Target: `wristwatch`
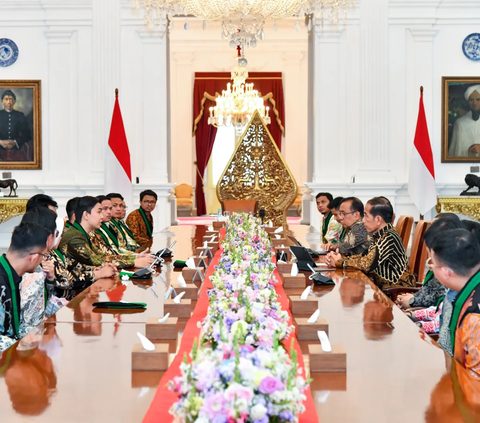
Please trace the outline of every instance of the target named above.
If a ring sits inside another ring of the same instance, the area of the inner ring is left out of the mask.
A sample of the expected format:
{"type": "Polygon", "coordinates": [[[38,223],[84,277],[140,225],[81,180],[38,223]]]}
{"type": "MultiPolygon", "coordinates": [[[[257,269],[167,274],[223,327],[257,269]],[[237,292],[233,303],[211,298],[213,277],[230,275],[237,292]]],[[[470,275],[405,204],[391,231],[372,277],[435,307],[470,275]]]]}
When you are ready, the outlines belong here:
{"type": "Polygon", "coordinates": [[[412,307],[413,307],[413,305],[415,301],[415,297],[412,297],[409,301],[409,306],[412,307]]]}

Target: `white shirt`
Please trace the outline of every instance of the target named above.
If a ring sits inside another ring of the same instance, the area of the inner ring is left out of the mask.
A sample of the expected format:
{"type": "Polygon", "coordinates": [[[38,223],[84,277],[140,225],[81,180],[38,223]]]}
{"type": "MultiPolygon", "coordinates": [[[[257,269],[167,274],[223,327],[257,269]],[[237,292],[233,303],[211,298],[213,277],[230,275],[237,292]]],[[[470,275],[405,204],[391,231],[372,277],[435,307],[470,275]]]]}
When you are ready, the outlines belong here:
{"type": "Polygon", "coordinates": [[[455,121],[452,136],[451,143],[449,149],[449,156],[454,157],[475,157],[479,155],[469,153],[468,150],[472,144],[480,144],[480,119],[474,121],[472,117],[472,113],[471,111],[466,114],[455,121]]]}

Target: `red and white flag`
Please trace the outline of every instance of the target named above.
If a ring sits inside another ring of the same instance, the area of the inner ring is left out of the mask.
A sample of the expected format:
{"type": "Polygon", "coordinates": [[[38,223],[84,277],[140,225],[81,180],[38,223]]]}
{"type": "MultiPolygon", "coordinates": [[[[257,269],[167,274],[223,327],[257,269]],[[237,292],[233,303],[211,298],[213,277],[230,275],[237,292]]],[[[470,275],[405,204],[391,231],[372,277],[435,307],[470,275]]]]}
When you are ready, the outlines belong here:
{"type": "Polygon", "coordinates": [[[116,91],[116,96],[111,126],[106,155],[105,178],[104,193],[120,193],[125,199],[126,204],[132,206],[132,188],[131,165],[130,154],[121,113],[118,98],[118,91],[116,91]]]}
{"type": "Polygon", "coordinates": [[[433,208],[437,203],[437,193],[435,183],[434,162],[427,125],[423,101],[423,86],[421,90],[418,119],[411,159],[408,189],[409,194],[413,202],[422,216],[433,208]]]}

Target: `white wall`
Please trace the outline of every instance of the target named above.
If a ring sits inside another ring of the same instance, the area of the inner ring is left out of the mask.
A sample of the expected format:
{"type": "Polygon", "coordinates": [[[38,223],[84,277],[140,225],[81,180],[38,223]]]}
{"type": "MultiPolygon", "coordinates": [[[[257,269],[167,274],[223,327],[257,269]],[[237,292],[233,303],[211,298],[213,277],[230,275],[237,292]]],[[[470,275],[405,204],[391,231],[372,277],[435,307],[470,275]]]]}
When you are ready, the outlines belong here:
{"type": "MultiPolygon", "coordinates": [[[[40,79],[42,83],[42,146],[43,170],[13,170],[12,175],[19,183],[19,197],[29,197],[34,193],[44,192],[54,197],[63,206],[70,197],[82,195],[97,195],[103,192],[104,170],[104,155],[109,133],[114,101],[114,90],[118,87],[121,108],[132,160],[132,177],[140,177],[140,185],[134,185],[134,198],[137,204],[140,190],[150,188],[160,195],[155,218],[155,228],[159,230],[169,225],[171,216],[167,192],[174,186],[169,183],[167,145],[167,44],[165,35],[147,32],[140,12],[132,10],[130,1],[94,0],[1,0],[0,5],[0,37],[12,38],[17,44],[20,52],[17,62],[12,66],[0,69],[0,79],[40,79]]],[[[12,229],[2,225],[3,233],[12,229]]]]}
{"type": "MultiPolygon", "coordinates": [[[[188,32],[184,30],[185,19],[175,18],[174,28],[169,34],[170,41],[171,109],[171,127],[172,181],[194,185],[196,177],[195,160],[195,139],[192,135],[193,111],[193,89],[195,72],[230,72],[236,63],[237,50],[229,47],[227,40],[222,40],[220,36],[220,23],[208,22],[207,29],[203,31],[203,21],[190,19],[188,32]]],[[[300,187],[307,178],[307,170],[306,166],[308,130],[307,123],[307,106],[308,36],[306,28],[302,27],[299,31],[294,31],[295,21],[278,22],[278,31],[273,31],[273,23],[267,23],[266,39],[258,43],[255,48],[247,48],[245,53],[248,63],[248,72],[282,72],[285,102],[285,122],[286,132],[282,145],[282,152],[291,171],[300,187]]]]}
{"type": "MultiPolygon", "coordinates": [[[[309,146],[314,152],[307,185],[315,192],[329,190],[334,195],[355,195],[364,200],[375,195],[386,195],[394,202],[397,215],[410,214],[418,217],[418,211],[411,201],[407,191],[410,157],[418,113],[420,84],[424,86],[424,102],[434,157],[438,195],[458,195],[462,189],[464,177],[470,170],[470,163],[441,163],[441,134],[442,76],[471,76],[480,74],[480,63],[467,59],[462,52],[462,41],[471,32],[477,32],[480,21],[480,5],[478,1],[465,0],[360,0],[354,10],[349,10],[347,25],[316,27],[310,38],[310,75],[315,75],[309,82],[311,112],[309,146]]],[[[319,216],[312,202],[310,211],[312,224],[319,226],[319,216]]]]}

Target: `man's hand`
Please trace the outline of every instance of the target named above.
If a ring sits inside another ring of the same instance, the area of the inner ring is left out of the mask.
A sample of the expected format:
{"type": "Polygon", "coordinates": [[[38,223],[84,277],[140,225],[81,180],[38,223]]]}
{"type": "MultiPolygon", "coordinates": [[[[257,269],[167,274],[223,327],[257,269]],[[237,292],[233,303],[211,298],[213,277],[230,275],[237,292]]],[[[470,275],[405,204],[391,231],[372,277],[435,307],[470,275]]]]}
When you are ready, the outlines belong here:
{"type": "Polygon", "coordinates": [[[16,146],[16,142],[13,140],[0,140],[0,146],[1,146],[6,149],[10,149],[16,146]]]}
{"type": "Polygon", "coordinates": [[[41,263],[42,268],[46,275],[47,279],[51,281],[55,280],[55,274],[54,265],[53,261],[46,261],[41,263]]]}
{"type": "Polygon", "coordinates": [[[154,259],[153,256],[149,256],[145,257],[135,258],[134,266],[138,268],[144,268],[149,266],[153,263],[154,259]]]}
{"type": "Polygon", "coordinates": [[[329,243],[323,244],[322,243],[321,248],[326,251],[334,250],[334,248],[333,244],[329,242],[329,243]]]}
{"type": "Polygon", "coordinates": [[[402,294],[397,296],[397,298],[396,302],[401,308],[406,309],[410,308],[410,304],[409,303],[410,299],[414,297],[414,295],[409,293],[405,293],[407,294],[402,294]]]}
{"type": "Polygon", "coordinates": [[[326,255],[325,263],[330,267],[336,267],[336,262],[342,258],[341,254],[340,254],[338,248],[335,252],[331,252],[326,255]]]}
{"type": "Polygon", "coordinates": [[[118,269],[111,263],[106,263],[101,266],[96,268],[94,272],[96,279],[107,278],[114,278],[118,277],[118,269]]]}
{"type": "Polygon", "coordinates": [[[474,144],[470,146],[468,151],[472,154],[476,154],[480,153],[480,144],[474,144]]]}

